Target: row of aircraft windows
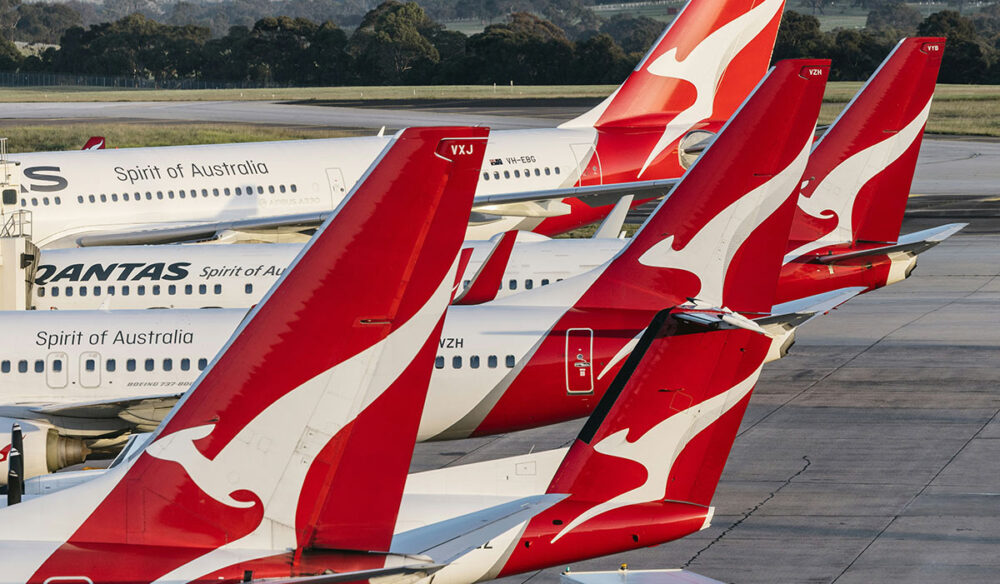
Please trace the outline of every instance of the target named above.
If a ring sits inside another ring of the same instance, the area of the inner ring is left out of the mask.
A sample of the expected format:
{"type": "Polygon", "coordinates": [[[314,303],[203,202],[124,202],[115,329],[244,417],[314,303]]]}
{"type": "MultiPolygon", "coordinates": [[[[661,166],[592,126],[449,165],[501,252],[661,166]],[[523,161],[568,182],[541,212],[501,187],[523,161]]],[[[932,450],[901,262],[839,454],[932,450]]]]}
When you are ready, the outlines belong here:
{"type": "MultiPolygon", "coordinates": [[[[513,178],[528,178],[532,176],[532,169],[524,169],[523,174],[519,168],[512,171],[505,169],[502,173],[503,179],[510,179],[513,173],[513,178]]],[[[551,169],[545,166],[544,169],[536,168],[533,169],[534,176],[538,177],[543,173],[547,176],[553,174],[560,175],[560,167],[555,167],[551,169]]],[[[492,177],[490,171],[483,171],[483,180],[499,180],[501,177],[501,171],[492,171],[492,177]]]]}
{"type": "MultiPolygon", "coordinates": [[[[468,358],[468,364],[470,368],[475,369],[480,368],[481,362],[480,356],[474,355],[468,358]]],[[[497,368],[499,363],[497,355],[489,355],[486,359],[486,366],[489,368],[497,368]]],[[[451,366],[455,369],[461,369],[463,366],[463,356],[453,356],[451,359],[451,366]]],[[[504,360],[506,368],[513,368],[516,361],[514,355],[507,355],[504,360]]],[[[437,356],[435,360],[435,369],[443,369],[445,366],[445,357],[441,356],[437,356]]]]}
{"type": "MultiPolygon", "coordinates": [[[[82,367],[88,372],[96,372],[98,365],[96,358],[84,358],[82,367]]],[[[62,358],[51,360],[51,370],[56,373],[62,372],[64,368],[64,362],[62,358]]],[[[179,370],[188,371],[192,368],[193,359],[183,358],[178,360],[179,370]]],[[[29,360],[18,360],[16,364],[16,371],[20,373],[27,373],[29,369],[29,360]]],[[[174,367],[174,360],[170,358],[163,358],[161,364],[161,371],[172,371],[174,367]]],[[[156,367],[156,360],[152,358],[143,359],[143,370],[148,371],[154,371],[156,367]]],[[[36,373],[44,373],[46,364],[45,360],[34,360],[32,369],[36,373]]],[[[14,362],[4,359],[0,364],[0,373],[10,373],[14,362]]],[[[126,370],[130,372],[136,371],[138,367],[138,360],[133,359],[124,360],[126,370]]],[[[105,370],[114,373],[117,369],[117,362],[114,358],[105,360],[105,370]]],[[[207,367],[208,361],[205,357],[196,360],[197,371],[202,371],[207,367]]]]}
{"type": "MultiPolygon", "coordinates": [[[[118,288],[112,284],[103,289],[99,284],[94,286],[66,286],[61,288],[57,286],[51,286],[47,288],[43,286],[37,287],[37,297],[44,297],[48,294],[51,298],[60,296],[60,289],[64,290],[62,294],[67,297],[74,297],[74,290],[77,290],[77,295],[83,297],[90,295],[100,297],[105,290],[108,296],[114,296],[118,292],[122,296],[129,296],[133,289],[128,285],[122,285],[118,288]]],[[[184,285],[183,288],[173,284],[164,286],[154,284],[148,287],[151,295],[161,295],[161,291],[167,295],[178,295],[182,289],[184,295],[192,295],[196,292],[193,284],[184,285]]],[[[209,285],[200,283],[197,287],[197,293],[201,295],[209,294],[209,285]]],[[[135,285],[135,293],[140,296],[147,295],[147,285],[135,285]]],[[[222,284],[214,284],[211,288],[213,294],[218,295],[223,294],[222,284]]],[[[244,294],[253,294],[253,283],[247,283],[244,287],[244,294]]]]}
{"type": "MultiPolygon", "coordinates": [[[[533,279],[529,278],[523,281],[523,286],[525,290],[529,290],[533,289],[535,283],[533,279]]],[[[508,280],[508,290],[517,290],[519,286],[519,281],[515,279],[508,280]]],[[[550,279],[540,279],[540,286],[544,286],[550,284],[550,279]]],[[[463,285],[464,288],[468,288],[471,284],[471,280],[464,280],[463,285]]],[[[500,289],[503,289],[503,282],[501,282],[500,289]]],[[[560,278],[555,281],[560,281],[563,279],[560,278]]]]}
{"type": "MultiPolygon", "coordinates": [[[[230,196],[234,194],[238,196],[244,195],[264,194],[265,190],[272,194],[276,193],[297,192],[297,184],[289,185],[249,186],[243,187],[202,189],[200,191],[202,197],[207,198],[211,195],[217,197],[221,195],[230,196]]],[[[89,203],[102,202],[118,202],[120,197],[122,201],[139,201],[143,199],[150,200],[154,199],[175,199],[175,190],[154,192],[148,191],[144,194],[139,192],[132,193],[88,195],[86,199],[89,203]]],[[[21,206],[26,207],[30,201],[31,206],[49,206],[50,202],[61,206],[61,197],[55,196],[50,201],[50,197],[33,197],[29,199],[21,198],[21,206]]],[[[176,191],[176,198],[184,199],[189,197],[193,199],[198,197],[198,189],[176,191]]],[[[85,202],[85,196],[79,195],[76,200],[81,204],[85,202]]]]}

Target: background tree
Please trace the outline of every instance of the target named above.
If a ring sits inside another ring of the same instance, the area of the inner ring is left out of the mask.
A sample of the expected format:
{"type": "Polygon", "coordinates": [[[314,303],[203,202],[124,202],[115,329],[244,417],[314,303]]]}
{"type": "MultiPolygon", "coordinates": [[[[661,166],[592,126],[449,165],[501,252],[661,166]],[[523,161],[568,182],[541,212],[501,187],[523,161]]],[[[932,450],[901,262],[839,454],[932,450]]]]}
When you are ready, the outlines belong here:
{"type": "Polygon", "coordinates": [[[440,53],[424,33],[432,35],[441,27],[428,18],[422,8],[415,2],[402,3],[395,0],[388,0],[367,14],[348,42],[348,51],[354,59],[357,73],[362,83],[377,84],[397,84],[409,80],[419,83],[421,75],[426,75],[429,69],[440,60],[440,53]]]}
{"type": "Polygon", "coordinates": [[[568,82],[572,77],[574,46],[559,27],[535,15],[527,13],[510,14],[508,23],[489,25],[482,33],[470,36],[467,44],[468,58],[468,82],[506,84],[512,81],[518,84],[558,84],[568,82]]]}
{"type": "Polygon", "coordinates": [[[15,35],[18,40],[29,42],[46,43],[55,44],[66,30],[74,26],[80,26],[82,22],[81,15],[67,4],[37,2],[33,3],[23,4],[19,7],[20,17],[15,30],[15,35]]]}
{"type": "Polygon", "coordinates": [[[873,6],[866,19],[866,28],[874,30],[889,30],[896,31],[899,36],[915,35],[918,26],[924,18],[918,10],[898,0],[886,1],[873,6]]]}
{"type": "Polygon", "coordinates": [[[646,53],[663,31],[665,23],[646,17],[632,17],[622,14],[617,14],[601,25],[600,32],[608,34],[618,43],[626,54],[636,60],[646,53]]]}
{"type": "Polygon", "coordinates": [[[930,15],[918,26],[918,33],[922,36],[947,36],[947,43],[942,62],[939,83],[978,83],[990,81],[990,68],[995,50],[984,43],[979,36],[971,19],[966,18],[954,11],[942,11],[930,15]]]}

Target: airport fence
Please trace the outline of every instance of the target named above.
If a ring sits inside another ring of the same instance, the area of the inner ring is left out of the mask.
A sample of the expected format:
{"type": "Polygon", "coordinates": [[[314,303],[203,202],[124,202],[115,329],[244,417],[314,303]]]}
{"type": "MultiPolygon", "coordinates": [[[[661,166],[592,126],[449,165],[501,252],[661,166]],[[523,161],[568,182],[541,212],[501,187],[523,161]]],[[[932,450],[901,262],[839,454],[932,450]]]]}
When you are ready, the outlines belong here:
{"type": "Polygon", "coordinates": [[[217,81],[194,79],[160,80],[138,77],[114,76],[93,76],[53,73],[0,72],[0,87],[74,86],[79,87],[98,87],[122,89],[242,89],[283,87],[283,85],[252,82],[217,81]]]}

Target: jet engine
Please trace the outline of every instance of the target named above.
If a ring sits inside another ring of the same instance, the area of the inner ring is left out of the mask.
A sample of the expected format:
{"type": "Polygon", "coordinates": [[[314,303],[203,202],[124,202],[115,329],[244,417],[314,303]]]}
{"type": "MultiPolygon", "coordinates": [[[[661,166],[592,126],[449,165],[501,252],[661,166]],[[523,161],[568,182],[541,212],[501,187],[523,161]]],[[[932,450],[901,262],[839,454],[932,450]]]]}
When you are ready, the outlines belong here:
{"type": "Polygon", "coordinates": [[[32,420],[23,420],[4,417],[0,417],[0,485],[7,486],[8,469],[11,447],[11,431],[14,424],[20,424],[23,437],[23,450],[22,454],[25,479],[50,473],[72,465],[82,463],[90,452],[84,441],[80,439],[61,436],[54,427],[44,422],[32,420]]]}

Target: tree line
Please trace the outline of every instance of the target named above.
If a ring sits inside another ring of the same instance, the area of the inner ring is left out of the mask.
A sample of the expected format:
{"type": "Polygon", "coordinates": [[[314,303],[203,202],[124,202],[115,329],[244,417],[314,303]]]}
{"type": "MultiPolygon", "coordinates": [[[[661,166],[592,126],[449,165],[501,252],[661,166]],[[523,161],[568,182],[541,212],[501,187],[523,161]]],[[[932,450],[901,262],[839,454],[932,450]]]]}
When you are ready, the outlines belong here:
{"type": "MultiPolygon", "coordinates": [[[[319,22],[303,17],[284,16],[260,18],[252,26],[234,25],[223,36],[214,36],[208,26],[163,23],[137,12],[111,22],[65,28],[57,45],[35,56],[23,56],[8,40],[0,39],[0,71],[42,72],[136,77],[161,81],[195,79],[267,85],[330,85],[527,84],[613,84],[623,80],[662,31],[664,24],[651,18],[620,16],[597,22],[592,30],[569,32],[551,20],[531,12],[515,12],[473,36],[445,28],[415,2],[387,1],[366,13],[350,33],[330,20],[319,22]]],[[[822,31],[816,17],[786,9],[775,46],[774,59],[798,57],[833,58],[833,80],[862,80],[868,77],[901,37],[917,34],[949,37],[940,81],[960,83],[999,83],[1000,5],[992,5],[970,18],[953,11],[936,12],[925,18],[907,4],[869,0],[871,7],[866,28],[822,31]]]]}

